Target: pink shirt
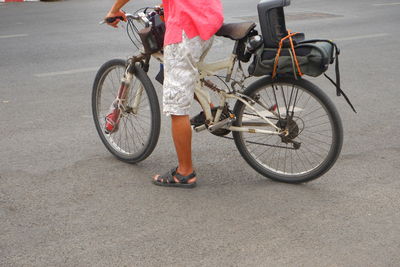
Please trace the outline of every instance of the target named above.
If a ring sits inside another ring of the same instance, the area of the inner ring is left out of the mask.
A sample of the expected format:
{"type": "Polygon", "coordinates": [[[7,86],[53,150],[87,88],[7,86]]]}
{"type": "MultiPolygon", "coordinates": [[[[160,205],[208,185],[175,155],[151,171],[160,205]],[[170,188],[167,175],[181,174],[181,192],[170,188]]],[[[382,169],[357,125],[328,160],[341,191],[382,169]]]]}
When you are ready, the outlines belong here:
{"type": "Polygon", "coordinates": [[[219,30],[223,23],[223,14],[222,5],[220,0],[162,0],[163,2],[165,15],[166,29],[164,44],[165,46],[170,44],[179,43],[182,41],[182,31],[184,31],[189,39],[199,36],[204,40],[208,40],[219,30]]]}

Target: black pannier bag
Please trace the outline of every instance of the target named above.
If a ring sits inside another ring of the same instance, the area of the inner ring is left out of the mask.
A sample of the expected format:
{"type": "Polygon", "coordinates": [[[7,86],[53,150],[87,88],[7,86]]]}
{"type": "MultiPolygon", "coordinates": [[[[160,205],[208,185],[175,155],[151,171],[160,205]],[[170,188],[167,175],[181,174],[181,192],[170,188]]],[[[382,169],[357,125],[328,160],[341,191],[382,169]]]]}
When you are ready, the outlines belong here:
{"type": "MultiPolygon", "coordinates": [[[[334,47],[332,43],[328,42],[312,42],[304,41],[306,42],[295,45],[295,53],[302,73],[309,76],[316,77],[324,73],[334,61],[334,47]]],[[[278,51],[278,48],[267,48],[261,47],[256,51],[253,62],[249,65],[249,73],[253,76],[260,76],[272,74],[275,62],[275,58],[278,51]]],[[[283,74],[290,73],[295,75],[299,74],[294,61],[294,56],[290,48],[283,48],[278,61],[277,72],[279,74],[283,74]]]]}

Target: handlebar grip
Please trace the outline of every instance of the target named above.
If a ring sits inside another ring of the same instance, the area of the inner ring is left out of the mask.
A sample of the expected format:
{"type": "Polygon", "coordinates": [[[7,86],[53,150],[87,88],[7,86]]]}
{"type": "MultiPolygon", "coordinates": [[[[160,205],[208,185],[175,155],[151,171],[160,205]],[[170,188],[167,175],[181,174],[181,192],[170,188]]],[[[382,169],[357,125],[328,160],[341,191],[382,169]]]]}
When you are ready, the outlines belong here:
{"type": "Polygon", "coordinates": [[[119,16],[115,17],[111,17],[105,18],[104,22],[105,21],[107,23],[112,23],[116,21],[117,19],[121,19],[119,20],[124,21],[124,18],[122,16],[119,16]]]}

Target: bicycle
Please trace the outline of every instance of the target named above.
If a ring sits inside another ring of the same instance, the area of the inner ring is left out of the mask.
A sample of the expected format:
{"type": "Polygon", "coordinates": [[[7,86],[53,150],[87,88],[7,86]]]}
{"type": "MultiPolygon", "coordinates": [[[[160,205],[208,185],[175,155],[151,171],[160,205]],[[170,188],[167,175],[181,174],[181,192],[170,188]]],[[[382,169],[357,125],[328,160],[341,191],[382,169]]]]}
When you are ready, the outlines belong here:
{"type": "MultiPolygon", "coordinates": [[[[292,76],[266,76],[247,86],[243,83],[246,79],[241,63],[248,55],[246,47],[251,41],[257,43],[254,22],[225,24],[217,34],[232,39],[235,43],[232,55],[224,60],[208,63],[203,60],[198,64],[199,74],[195,94],[205,115],[205,123],[193,128],[197,132],[205,130],[217,136],[233,139],[241,155],[251,167],[264,176],[273,180],[288,183],[301,183],[313,180],[324,174],[333,166],[341,151],[343,139],[343,130],[341,120],[337,110],[327,95],[317,86],[303,78],[292,76]],[[231,82],[231,86],[226,89],[221,89],[206,78],[226,70],[225,83],[231,82]],[[219,106],[211,110],[209,98],[205,92],[205,88],[213,91],[219,96],[219,106]],[[232,111],[226,103],[229,99],[236,101],[232,111]],[[232,132],[233,138],[225,136],[232,132]]],[[[101,139],[108,150],[120,160],[130,163],[137,163],[147,158],[157,145],[160,132],[160,113],[159,102],[153,85],[147,74],[151,56],[162,64],[163,60],[162,51],[156,50],[149,53],[141,52],[127,60],[114,59],[105,63],[98,71],[94,82],[92,96],[92,108],[95,125],[101,139]],[[104,118],[111,102],[118,106],[121,112],[118,131],[106,134],[104,130],[104,118]]],[[[126,14],[128,22],[127,31],[132,42],[138,47],[137,42],[143,41],[137,36],[139,32],[137,23],[148,29],[156,17],[162,16],[162,7],[141,9],[133,14],[126,14]]]]}

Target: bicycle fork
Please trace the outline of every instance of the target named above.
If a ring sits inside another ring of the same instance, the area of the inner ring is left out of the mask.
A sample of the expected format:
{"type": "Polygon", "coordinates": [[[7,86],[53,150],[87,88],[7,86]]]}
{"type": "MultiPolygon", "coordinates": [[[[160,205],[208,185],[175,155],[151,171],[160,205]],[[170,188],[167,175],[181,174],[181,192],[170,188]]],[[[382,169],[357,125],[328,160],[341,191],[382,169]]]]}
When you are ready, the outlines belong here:
{"type": "Polygon", "coordinates": [[[121,80],[121,84],[119,89],[117,98],[118,104],[118,106],[122,112],[136,114],[138,113],[139,106],[140,102],[143,92],[143,87],[141,84],[135,94],[132,106],[127,105],[128,96],[131,89],[131,85],[133,80],[134,75],[128,71],[130,67],[128,67],[123,78],[121,80]]]}

